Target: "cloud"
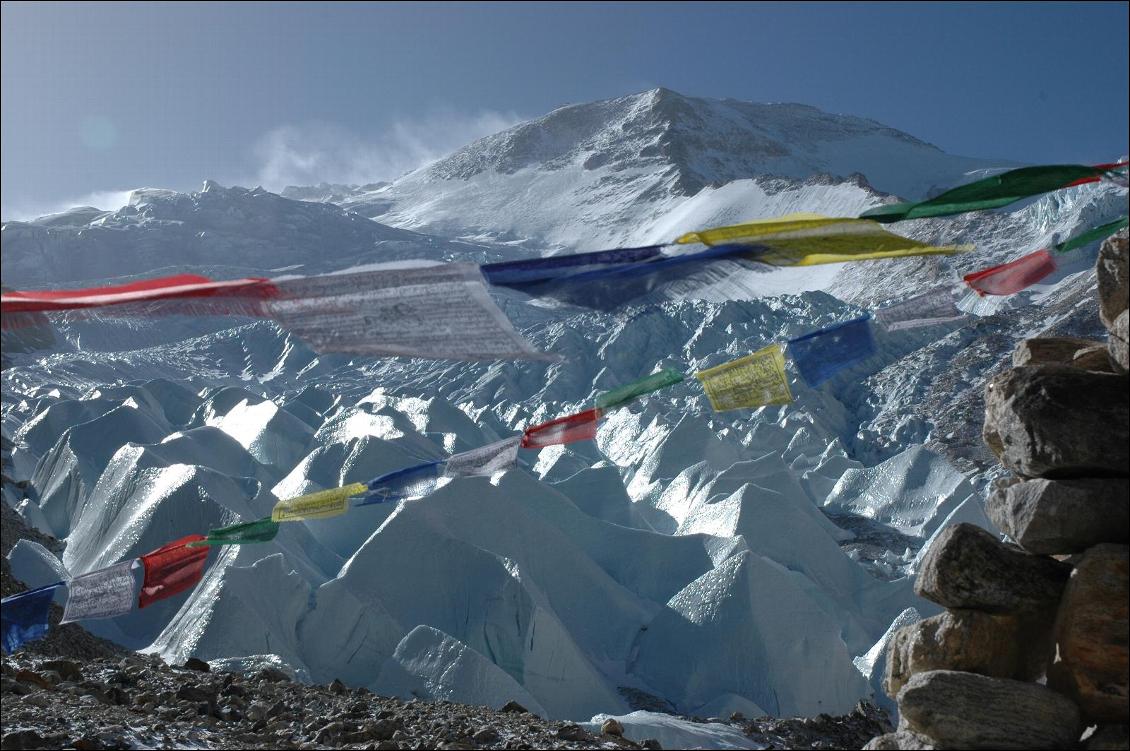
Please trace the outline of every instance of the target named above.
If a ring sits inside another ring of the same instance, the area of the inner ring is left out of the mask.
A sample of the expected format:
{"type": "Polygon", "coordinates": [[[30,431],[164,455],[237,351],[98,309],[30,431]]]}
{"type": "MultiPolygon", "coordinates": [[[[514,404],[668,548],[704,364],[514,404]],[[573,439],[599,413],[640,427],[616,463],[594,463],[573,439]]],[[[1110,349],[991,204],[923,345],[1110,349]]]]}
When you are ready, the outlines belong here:
{"type": "Polygon", "coordinates": [[[514,114],[485,111],[475,114],[439,113],[421,119],[398,121],[376,138],[364,138],[341,126],[322,123],[281,126],[270,131],[255,145],[254,154],[260,166],[254,182],[269,190],[278,191],[289,185],[314,185],[320,183],[362,184],[391,179],[434,161],[479,138],[508,128],[523,119],[514,114]]]}
{"type": "Polygon", "coordinates": [[[40,203],[10,204],[5,202],[0,208],[0,214],[4,221],[26,221],[49,215],[63,212],[78,207],[93,207],[107,211],[114,211],[128,204],[132,190],[103,190],[90,193],[70,199],[40,203]]]}

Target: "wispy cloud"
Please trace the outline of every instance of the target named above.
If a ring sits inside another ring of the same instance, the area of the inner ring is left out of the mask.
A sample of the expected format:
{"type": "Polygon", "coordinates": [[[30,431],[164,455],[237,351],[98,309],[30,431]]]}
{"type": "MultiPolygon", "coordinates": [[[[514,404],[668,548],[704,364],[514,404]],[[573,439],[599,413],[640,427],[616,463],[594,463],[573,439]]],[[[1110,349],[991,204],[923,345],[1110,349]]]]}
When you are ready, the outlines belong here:
{"type": "MultiPolygon", "coordinates": [[[[523,120],[518,114],[487,111],[469,114],[441,110],[420,118],[398,120],[377,136],[367,137],[335,124],[313,123],[280,126],[269,131],[253,144],[251,166],[242,178],[234,174],[228,184],[251,186],[260,185],[269,190],[280,191],[288,185],[314,185],[321,183],[363,184],[391,179],[436,160],[479,138],[505,129],[523,120]]],[[[28,220],[82,206],[91,206],[105,210],[116,210],[128,204],[130,190],[102,190],[64,200],[37,202],[3,202],[0,211],[3,220],[28,220]]],[[[181,176],[170,176],[170,186],[184,182],[181,176]]],[[[209,175],[196,175],[189,182],[198,184],[209,175]]]]}
{"type": "Polygon", "coordinates": [[[24,221],[62,212],[78,207],[92,207],[108,211],[116,210],[128,204],[132,190],[106,190],[97,191],[69,199],[40,203],[4,203],[0,208],[0,216],[5,221],[24,221]]]}
{"type": "Polygon", "coordinates": [[[336,125],[319,123],[281,126],[270,131],[256,144],[254,154],[260,166],[255,181],[269,190],[280,190],[288,185],[311,185],[322,183],[362,184],[391,179],[436,160],[479,138],[510,127],[522,119],[516,114],[485,111],[475,114],[440,113],[414,120],[399,120],[378,137],[368,138],[336,125]]]}

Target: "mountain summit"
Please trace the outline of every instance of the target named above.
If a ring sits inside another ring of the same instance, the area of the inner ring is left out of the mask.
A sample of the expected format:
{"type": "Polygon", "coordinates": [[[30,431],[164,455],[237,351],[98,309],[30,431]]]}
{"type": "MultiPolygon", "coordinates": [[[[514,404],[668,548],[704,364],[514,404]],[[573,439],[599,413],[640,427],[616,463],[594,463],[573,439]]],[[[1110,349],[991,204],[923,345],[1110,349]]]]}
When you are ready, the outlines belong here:
{"type": "MultiPolygon", "coordinates": [[[[948,155],[933,145],[869,119],[828,113],[802,104],[766,104],[688,97],[662,87],[642,93],[584,104],[569,105],[466,146],[447,157],[374,190],[361,189],[340,203],[394,226],[496,241],[521,241],[551,249],[584,247],[593,242],[649,242],[663,239],[652,235],[667,229],[646,224],[709,189],[718,189],[735,181],[754,180],[770,192],[800,190],[806,185],[843,183],[857,194],[848,203],[875,203],[877,191],[913,198],[962,181],[969,170],[1002,164],[948,155]]],[[[755,196],[742,196],[747,210],[760,208],[755,196]]],[[[827,207],[827,195],[818,202],[827,207]]]]}

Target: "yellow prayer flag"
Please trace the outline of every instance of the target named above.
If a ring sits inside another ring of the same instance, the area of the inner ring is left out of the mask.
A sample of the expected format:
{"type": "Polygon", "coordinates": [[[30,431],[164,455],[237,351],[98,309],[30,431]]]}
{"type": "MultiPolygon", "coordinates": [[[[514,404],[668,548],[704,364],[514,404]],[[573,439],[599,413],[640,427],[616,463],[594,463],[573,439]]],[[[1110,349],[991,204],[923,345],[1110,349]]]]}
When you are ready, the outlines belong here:
{"type": "Polygon", "coordinates": [[[827,218],[812,214],[795,214],[771,220],[760,220],[740,225],[716,228],[688,234],[678,239],[679,243],[700,242],[711,245],[727,242],[746,242],[768,248],[756,251],[755,260],[778,266],[803,266],[863,260],[957,253],[972,249],[971,246],[934,246],[886,231],[879,223],[867,219],[827,218]]]}
{"type": "Polygon", "coordinates": [[[843,222],[865,222],[869,220],[838,218],[831,218],[812,213],[794,213],[775,218],[755,220],[741,224],[720,227],[684,234],[675,241],[680,244],[700,243],[710,245],[751,240],[767,235],[773,235],[784,232],[817,228],[843,222]]]}
{"type": "Polygon", "coordinates": [[[368,487],[363,483],[354,483],[343,487],[316,492],[278,502],[272,510],[271,519],[276,522],[329,518],[344,513],[348,508],[348,498],[367,492],[368,487]]]}
{"type": "Polygon", "coordinates": [[[774,404],[786,404],[793,400],[786,377],[784,356],[779,344],[774,343],[752,354],[694,374],[700,381],[715,411],[750,408],[774,404]]]}

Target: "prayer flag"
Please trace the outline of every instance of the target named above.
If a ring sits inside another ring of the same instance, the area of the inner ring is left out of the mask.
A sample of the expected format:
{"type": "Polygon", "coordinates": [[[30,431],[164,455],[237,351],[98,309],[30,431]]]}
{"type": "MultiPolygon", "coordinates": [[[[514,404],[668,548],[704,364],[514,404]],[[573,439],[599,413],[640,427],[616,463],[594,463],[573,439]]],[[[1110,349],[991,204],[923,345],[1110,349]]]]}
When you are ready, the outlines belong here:
{"type": "Polygon", "coordinates": [[[1058,252],[1067,252],[1084,246],[1092,242],[1103,239],[1115,233],[1128,225],[1129,217],[1123,217],[1116,220],[1091,229],[1073,238],[1055,245],[1054,249],[1058,252]]]}
{"type": "Polygon", "coordinates": [[[613,310],[630,301],[661,289],[669,283],[685,280],[702,271],[715,268],[722,260],[746,264],[757,261],[751,254],[760,248],[743,245],[724,245],[697,252],[666,255],[659,252],[659,246],[624,250],[551,257],[543,261],[563,263],[570,259],[581,259],[574,264],[555,267],[553,277],[546,272],[539,276],[537,270],[505,269],[490,270],[489,278],[496,285],[509,287],[537,297],[547,297],[574,305],[601,310],[613,310]],[[598,264],[581,262],[587,257],[606,255],[611,258],[630,260],[598,264]]]}
{"type": "Polygon", "coordinates": [[[365,483],[353,483],[345,486],[316,492],[285,500],[280,500],[273,508],[271,519],[275,522],[321,519],[337,516],[348,510],[348,498],[364,494],[369,490],[365,483]]]}
{"type": "Polygon", "coordinates": [[[939,288],[876,311],[875,319],[888,331],[912,328],[957,320],[964,317],[954,302],[950,288],[939,288]]]}
{"type": "Polygon", "coordinates": [[[637,264],[662,258],[662,245],[617,249],[554,256],[481,265],[482,274],[490,285],[512,287],[516,289],[539,282],[558,281],[581,273],[629,264],[637,264]]]}
{"type": "Polygon", "coordinates": [[[875,352],[875,345],[869,322],[870,315],[864,316],[789,340],[788,347],[789,354],[802,377],[812,387],[817,387],[840,371],[872,356],[875,352]]]}
{"type": "Polygon", "coordinates": [[[998,208],[1029,197],[1102,178],[1110,165],[1087,166],[1083,165],[1052,165],[1020,168],[954,188],[926,201],[892,204],[878,207],[862,214],[860,218],[869,218],[883,223],[912,219],[951,215],[965,212],[998,208]]]}
{"type": "Polygon", "coordinates": [[[966,275],[963,280],[979,295],[1008,295],[1016,293],[1043,279],[1055,271],[1057,266],[1054,258],[1048,250],[1044,249],[1024,256],[1011,262],[966,275]]]}
{"type": "Polygon", "coordinates": [[[628,403],[641,396],[680,382],[684,379],[684,375],[671,369],[663,369],[656,373],[620,387],[601,394],[596,399],[596,406],[603,410],[615,409],[628,403]]]}
{"type": "Polygon", "coordinates": [[[489,476],[512,467],[517,462],[517,454],[522,441],[522,436],[514,436],[482,447],[453,455],[445,463],[443,473],[444,477],[489,476]]]}
{"type": "Polygon", "coordinates": [[[934,246],[888,232],[875,222],[865,219],[828,218],[813,214],[796,214],[773,220],[764,220],[696,232],[680,237],[677,242],[701,242],[712,245],[717,242],[756,242],[763,248],[748,247],[745,258],[776,266],[803,266],[875,259],[959,253],[968,250],[969,246],[934,246]]]}
{"type": "Polygon", "coordinates": [[[208,555],[208,548],[190,548],[187,543],[205,540],[204,535],[194,534],[179,539],[140,557],[144,570],[144,577],[139,600],[139,608],[144,608],[155,602],[175,595],[192,588],[201,580],[205,563],[208,555]]]}
{"type": "Polygon", "coordinates": [[[783,355],[779,344],[774,343],[752,354],[718,366],[696,373],[696,377],[700,380],[713,408],[717,411],[757,407],[765,405],[790,403],[792,399],[787,380],[783,355]]]}
{"type": "Polygon", "coordinates": [[[237,524],[211,530],[203,541],[189,543],[187,547],[192,547],[270,542],[275,538],[279,530],[279,524],[269,517],[249,522],[237,524]]]}
{"type": "Polygon", "coordinates": [[[522,438],[521,448],[539,448],[585,440],[595,439],[599,420],[603,412],[600,408],[594,408],[579,413],[563,417],[526,429],[522,438]]]}
{"type": "Polygon", "coordinates": [[[11,654],[27,642],[41,638],[49,631],[48,619],[52,602],[56,591],[64,582],[58,582],[0,599],[0,642],[5,653],[11,654]]]}
{"type": "Polygon", "coordinates": [[[192,274],[183,274],[110,286],[67,290],[12,291],[0,294],[0,309],[4,313],[57,311],[177,299],[240,296],[264,298],[274,295],[274,286],[266,278],[250,278],[225,281],[214,281],[206,277],[192,274]]]}
{"type": "Polygon", "coordinates": [[[489,295],[478,267],[472,264],[443,264],[435,266],[379,270],[277,281],[278,296],[264,303],[267,314],[318,352],[465,360],[533,359],[537,360],[556,359],[535,350],[513,327],[489,295]]]}
{"type": "Polygon", "coordinates": [[[443,467],[443,462],[430,462],[425,464],[409,467],[384,474],[370,481],[366,486],[367,490],[356,505],[359,506],[382,503],[428,495],[436,489],[443,467]]]}
{"type": "Polygon", "coordinates": [[[129,612],[134,608],[136,592],[136,583],[133,571],[137,559],[132,559],[76,577],[67,582],[68,596],[61,624],[79,620],[115,617],[129,612]]]}

